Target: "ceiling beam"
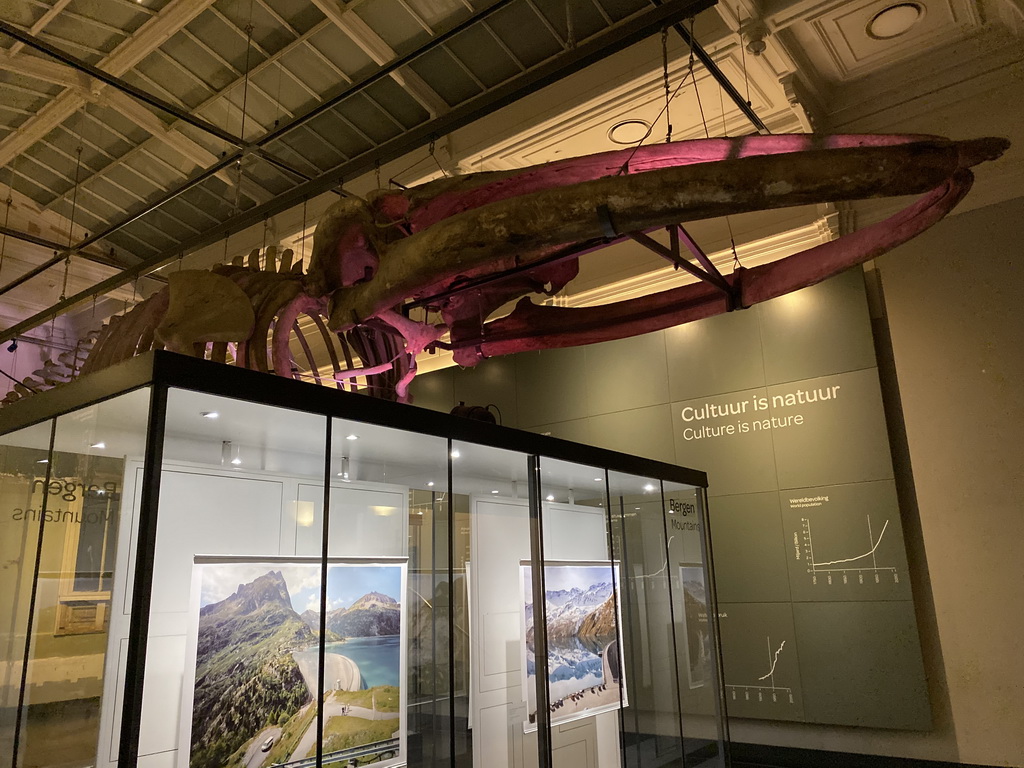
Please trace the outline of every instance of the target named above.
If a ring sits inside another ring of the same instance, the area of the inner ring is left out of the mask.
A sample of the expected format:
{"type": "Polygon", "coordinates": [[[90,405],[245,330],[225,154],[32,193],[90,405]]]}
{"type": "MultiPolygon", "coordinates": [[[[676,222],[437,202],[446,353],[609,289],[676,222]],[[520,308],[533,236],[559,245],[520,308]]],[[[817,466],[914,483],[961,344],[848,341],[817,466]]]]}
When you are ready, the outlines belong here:
{"type": "MultiPolygon", "coordinates": [[[[0,70],[28,76],[41,81],[67,88],[79,89],[88,92],[94,80],[84,73],[78,72],[57,62],[38,57],[12,54],[11,50],[0,51],[0,70]]],[[[21,44],[19,40],[15,43],[21,44]]]]}
{"type": "MultiPolygon", "coordinates": [[[[115,77],[123,75],[213,3],[213,0],[171,0],[165,7],[99,62],[98,68],[115,77]]],[[[12,134],[0,142],[0,167],[6,165],[75,114],[85,103],[83,96],[74,90],[66,90],[50,102],[12,134]]]]}
{"type": "MultiPolygon", "coordinates": [[[[313,4],[333,23],[351,39],[353,43],[379,66],[385,66],[396,59],[397,53],[356,14],[348,10],[341,10],[335,0],[313,0],[313,4]]],[[[425,81],[410,68],[403,71],[394,71],[389,75],[404,89],[434,118],[448,110],[449,106],[425,81]]]]}

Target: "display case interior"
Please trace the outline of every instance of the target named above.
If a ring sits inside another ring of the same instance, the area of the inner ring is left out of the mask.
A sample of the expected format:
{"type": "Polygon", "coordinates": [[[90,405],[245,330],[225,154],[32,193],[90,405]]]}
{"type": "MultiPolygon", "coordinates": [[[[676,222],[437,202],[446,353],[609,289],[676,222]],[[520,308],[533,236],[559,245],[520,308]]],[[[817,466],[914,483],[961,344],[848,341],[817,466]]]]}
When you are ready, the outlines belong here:
{"type": "Polygon", "coordinates": [[[724,765],[728,762],[703,474],[671,465],[158,352],[119,370],[29,400],[0,414],[0,550],[0,640],[5,651],[0,706],[0,755],[11,755],[10,766],[205,768],[335,765],[609,768],[613,766],[724,765]]]}

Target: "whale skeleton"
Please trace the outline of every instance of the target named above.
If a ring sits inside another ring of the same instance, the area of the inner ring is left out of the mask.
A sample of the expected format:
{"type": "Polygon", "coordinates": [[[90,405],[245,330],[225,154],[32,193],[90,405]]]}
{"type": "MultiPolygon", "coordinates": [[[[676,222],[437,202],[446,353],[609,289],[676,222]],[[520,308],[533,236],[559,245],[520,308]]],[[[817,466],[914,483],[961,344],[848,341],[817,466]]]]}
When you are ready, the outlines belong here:
{"type": "MultiPolygon", "coordinates": [[[[159,347],[298,379],[301,357],[317,382],[352,389],[359,378],[373,395],[407,401],[418,354],[429,349],[451,349],[456,363],[468,367],[487,357],[625,338],[747,307],[817,283],[906,242],[940,220],[968,193],[974,178],[970,167],[1000,157],[1010,144],[1000,137],[957,141],[929,135],[833,135],[791,134],[686,141],[596,154],[505,172],[487,172],[443,179],[405,190],[379,190],[365,199],[345,197],[327,209],[316,228],[308,274],[290,251],[268,250],[208,271],[184,270],[169,276],[169,286],[103,327],[84,363],[44,367],[31,382],[46,387],[159,347]],[[721,274],[681,225],[688,221],[799,205],[917,194],[920,198],[886,220],[774,262],[721,274]],[[531,294],[555,295],[578,274],[579,259],[588,252],[627,239],[637,240],[699,279],[679,287],[602,306],[569,308],[534,304],[531,294]],[[660,245],[648,233],[668,227],[671,246],[660,245]],[[518,299],[511,313],[489,320],[494,311],[518,299]]],[[[28,380],[9,394],[8,402],[35,388],[28,380]]]]}

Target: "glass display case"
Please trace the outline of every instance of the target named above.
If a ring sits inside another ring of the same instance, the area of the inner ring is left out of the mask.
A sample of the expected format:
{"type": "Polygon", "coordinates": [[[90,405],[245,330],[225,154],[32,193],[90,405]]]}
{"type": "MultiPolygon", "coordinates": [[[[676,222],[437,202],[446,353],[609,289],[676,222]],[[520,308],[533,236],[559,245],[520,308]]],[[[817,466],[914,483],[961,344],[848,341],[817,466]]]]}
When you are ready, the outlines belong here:
{"type": "Polygon", "coordinates": [[[586,768],[728,765],[728,751],[703,472],[162,352],[157,352],[26,400],[0,412],[0,635],[4,656],[0,709],[0,755],[14,768],[57,767],[247,768],[373,765],[586,768]]]}

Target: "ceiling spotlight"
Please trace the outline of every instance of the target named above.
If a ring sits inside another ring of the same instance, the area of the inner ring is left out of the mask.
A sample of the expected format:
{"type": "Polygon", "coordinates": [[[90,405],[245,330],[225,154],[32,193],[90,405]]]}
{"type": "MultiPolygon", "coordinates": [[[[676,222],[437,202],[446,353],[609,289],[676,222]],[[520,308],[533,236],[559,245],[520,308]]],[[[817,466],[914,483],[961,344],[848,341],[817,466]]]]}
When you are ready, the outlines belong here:
{"type": "Polygon", "coordinates": [[[610,128],[608,132],[608,137],[611,142],[621,145],[633,145],[645,140],[652,130],[652,125],[643,120],[636,118],[631,118],[617,123],[610,128]]]}
{"type": "Polygon", "coordinates": [[[14,339],[7,348],[7,351],[12,352],[12,353],[16,351],[18,347],[17,339],[14,339]]]}
{"type": "Polygon", "coordinates": [[[457,449],[453,449],[450,454],[451,458],[456,459],[460,457],[460,451],[457,449]]]}
{"type": "Polygon", "coordinates": [[[90,445],[91,448],[98,449],[105,449],[106,447],[105,443],[101,441],[90,445]]]}
{"type": "Polygon", "coordinates": [[[546,500],[550,502],[555,500],[555,498],[553,494],[550,494],[546,496],[546,500]]]}
{"type": "Polygon", "coordinates": [[[644,491],[648,492],[652,492],[655,490],[655,486],[649,483],[644,486],[644,491]]]}
{"type": "Polygon", "coordinates": [[[906,33],[922,19],[925,12],[923,6],[917,3],[912,2],[908,3],[899,3],[889,6],[873,16],[866,28],[867,34],[874,39],[885,40],[894,38],[906,33]]]}
{"type": "Polygon", "coordinates": [[[346,436],[346,439],[352,441],[359,439],[359,436],[353,433],[346,436]]]}
{"type": "Polygon", "coordinates": [[[209,419],[216,419],[219,417],[219,413],[215,411],[204,411],[199,414],[204,418],[209,419]]]}
{"type": "Polygon", "coordinates": [[[434,481],[429,481],[427,484],[428,487],[432,487],[435,485],[434,481]]]}

